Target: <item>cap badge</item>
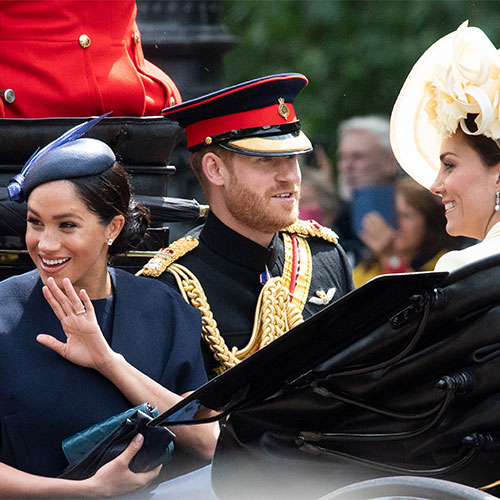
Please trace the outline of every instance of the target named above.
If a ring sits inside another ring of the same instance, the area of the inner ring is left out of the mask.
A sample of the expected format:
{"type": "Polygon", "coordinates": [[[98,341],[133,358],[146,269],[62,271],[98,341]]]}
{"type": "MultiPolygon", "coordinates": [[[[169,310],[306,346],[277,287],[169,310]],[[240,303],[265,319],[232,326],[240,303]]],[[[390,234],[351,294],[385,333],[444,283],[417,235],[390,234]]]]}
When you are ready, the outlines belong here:
{"type": "Polygon", "coordinates": [[[280,116],[287,120],[290,113],[289,109],[285,102],[284,98],[278,98],[278,104],[279,102],[278,108],[278,112],[280,116]]]}

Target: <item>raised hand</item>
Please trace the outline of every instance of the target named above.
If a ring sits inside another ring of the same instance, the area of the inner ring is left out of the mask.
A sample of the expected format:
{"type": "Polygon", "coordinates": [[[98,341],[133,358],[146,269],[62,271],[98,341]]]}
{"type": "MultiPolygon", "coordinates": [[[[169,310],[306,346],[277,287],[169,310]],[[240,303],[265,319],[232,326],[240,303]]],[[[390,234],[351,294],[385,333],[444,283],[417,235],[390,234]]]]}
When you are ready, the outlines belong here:
{"type": "Polygon", "coordinates": [[[92,303],[85,290],[81,289],[79,297],[69,279],[65,278],[63,282],[64,291],[58,286],[54,279],[50,277],[42,290],[44,296],[59,320],[66,335],[66,342],[62,342],[47,334],[41,334],[37,336],[37,341],[55,351],[67,360],[79,365],[99,370],[111,360],[116,355],[109,346],[104,337],[97,321],[92,303]]]}
{"type": "Polygon", "coordinates": [[[362,231],[359,236],[361,240],[372,252],[377,258],[382,259],[388,255],[392,255],[394,252],[393,245],[396,232],[385,220],[378,212],[370,212],[363,217],[362,222],[362,231]]]}

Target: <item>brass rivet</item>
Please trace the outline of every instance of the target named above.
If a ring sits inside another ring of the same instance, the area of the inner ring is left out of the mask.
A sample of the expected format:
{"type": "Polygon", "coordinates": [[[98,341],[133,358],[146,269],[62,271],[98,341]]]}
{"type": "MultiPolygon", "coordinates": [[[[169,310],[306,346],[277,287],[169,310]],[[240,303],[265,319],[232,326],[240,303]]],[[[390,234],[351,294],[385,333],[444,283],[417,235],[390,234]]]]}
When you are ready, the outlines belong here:
{"type": "Polygon", "coordinates": [[[204,141],[205,145],[210,145],[212,143],[212,139],[209,135],[208,137],[206,137],[204,141]]]}
{"type": "Polygon", "coordinates": [[[170,107],[175,105],[175,99],[172,95],[169,100],[169,105],[170,107]]]}
{"type": "Polygon", "coordinates": [[[133,36],[133,40],[135,44],[138,44],[140,41],[140,36],[138,32],[134,32],[133,36]]]}
{"type": "Polygon", "coordinates": [[[4,89],[0,90],[0,96],[3,101],[8,104],[12,104],[15,100],[16,96],[14,91],[11,89],[4,89]]]}
{"type": "Polygon", "coordinates": [[[79,45],[84,49],[88,48],[90,46],[91,42],[91,41],[88,35],[84,34],[81,34],[79,38],[79,45]]]}

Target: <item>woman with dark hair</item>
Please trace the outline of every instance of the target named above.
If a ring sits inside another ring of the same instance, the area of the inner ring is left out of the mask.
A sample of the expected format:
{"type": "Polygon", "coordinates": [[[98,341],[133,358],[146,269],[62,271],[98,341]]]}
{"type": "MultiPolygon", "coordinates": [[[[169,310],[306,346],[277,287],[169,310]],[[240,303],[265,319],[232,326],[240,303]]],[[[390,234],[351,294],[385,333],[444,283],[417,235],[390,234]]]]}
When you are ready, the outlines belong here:
{"type": "MultiPolygon", "coordinates": [[[[0,498],[67,498],[114,497],[145,486],[159,474],[159,468],[149,472],[134,473],[127,467],[143,440],[139,435],[120,456],[105,465],[92,477],[78,481],[58,478],[67,464],[61,446],[65,438],[132,407],[148,402],[161,412],[169,408],[206,381],[199,340],[201,327],[199,313],[163,283],[108,267],[108,257],[135,247],[143,236],[149,219],[146,210],[132,202],[126,173],[107,144],[94,139],[76,139],[67,137],[54,142],[33,156],[9,186],[10,197],[18,201],[27,200],[26,245],[37,269],[0,283],[0,449],[0,498]]],[[[206,459],[212,455],[217,437],[217,424],[176,428],[175,446],[206,459]]]]}
{"type": "Polygon", "coordinates": [[[362,222],[363,230],[360,237],[365,244],[372,252],[372,256],[360,262],[353,270],[353,279],[356,286],[360,286],[371,278],[381,274],[399,272],[426,271],[433,270],[438,259],[445,253],[454,248],[458,248],[458,242],[446,233],[445,227],[446,221],[443,208],[438,198],[410,178],[404,178],[397,181],[395,193],[395,205],[398,224],[398,228],[394,229],[377,213],[372,212],[366,215],[362,222]]]}
{"type": "Polygon", "coordinates": [[[446,229],[450,235],[468,237],[481,241],[475,245],[445,254],[437,263],[435,269],[448,271],[500,252],[500,122],[498,108],[500,92],[500,55],[488,38],[480,29],[467,26],[466,21],[454,32],[440,39],[427,50],[417,62],[407,78],[394,107],[391,120],[391,143],[400,164],[413,178],[441,198],[447,220],[446,229]]]}

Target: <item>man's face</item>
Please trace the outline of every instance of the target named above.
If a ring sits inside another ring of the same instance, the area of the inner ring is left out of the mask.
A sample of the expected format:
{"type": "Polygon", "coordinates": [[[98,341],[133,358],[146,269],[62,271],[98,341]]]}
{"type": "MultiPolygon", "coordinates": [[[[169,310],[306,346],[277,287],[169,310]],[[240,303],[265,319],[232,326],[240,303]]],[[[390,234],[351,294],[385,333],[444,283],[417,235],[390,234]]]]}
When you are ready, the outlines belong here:
{"type": "Polygon", "coordinates": [[[298,204],[300,193],[301,174],[296,156],[276,157],[256,157],[234,154],[232,163],[228,170],[228,179],[224,187],[224,198],[226,207],[237,227],[232,227],[238,232],[257,241],[252,235],[265,234],[270,235],[295,222],[298,216],[298,204]]]}
{"type": "Polygon", "coordinates": [[[352,190],[363,187],[370,186],[379,185],[387,182],[387,154],[379,145],[378,139],[376,135],[367,131],[351,131],[344,134],[339,143],[338,152],[338,168],[348,187],[352,190]]]}

